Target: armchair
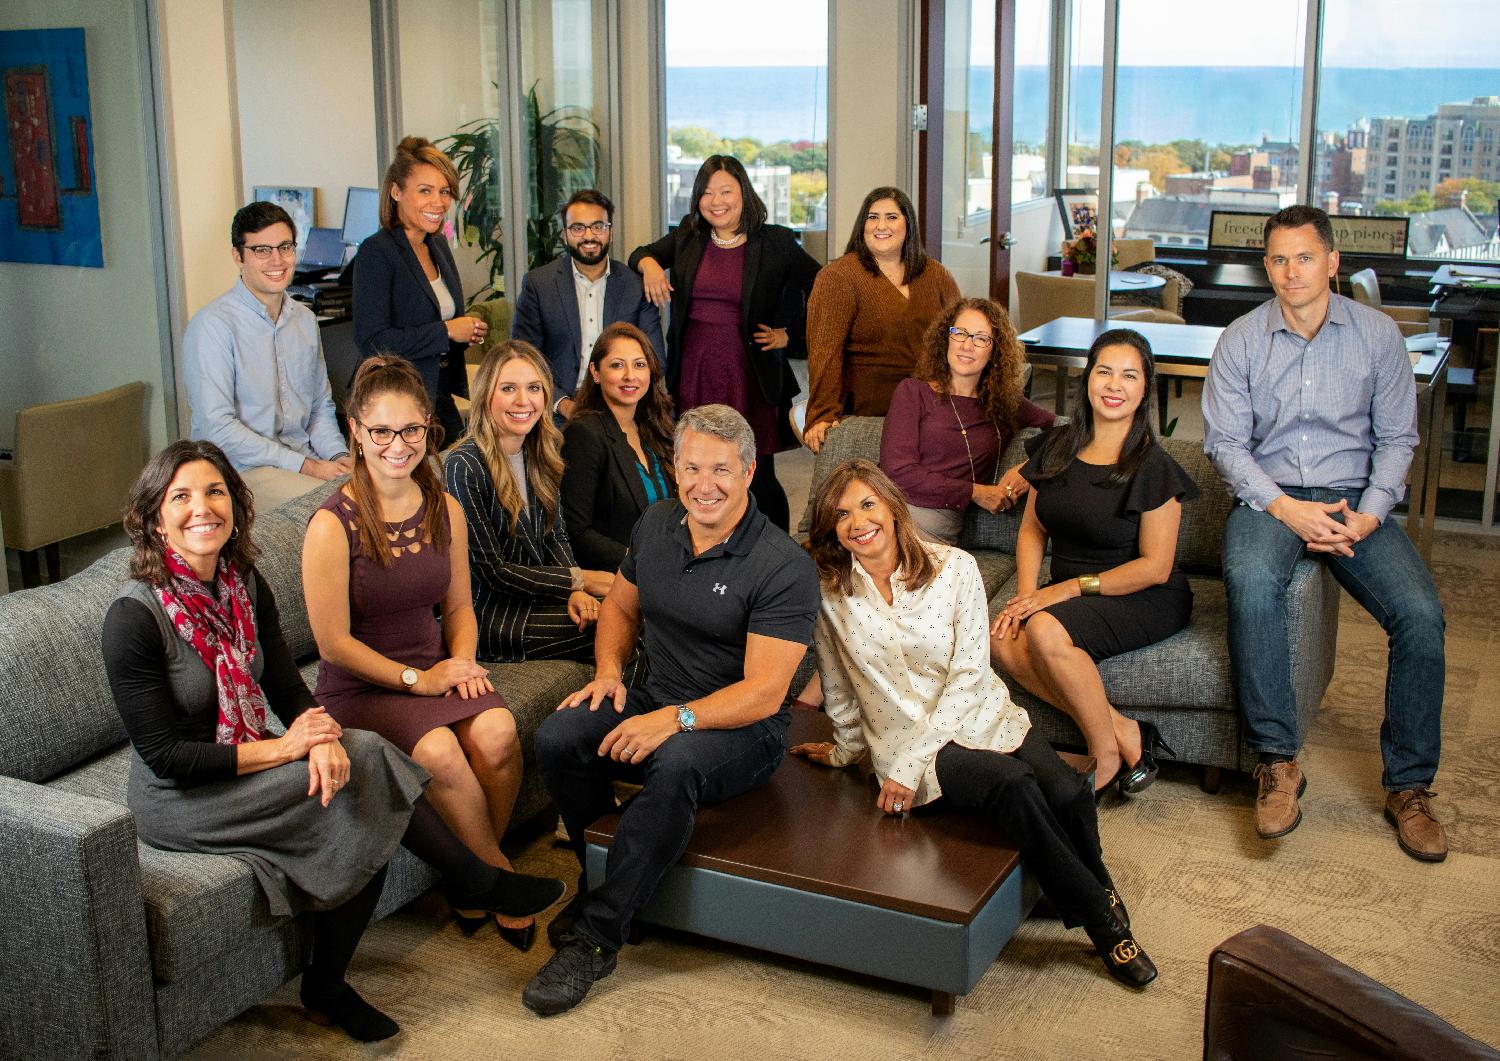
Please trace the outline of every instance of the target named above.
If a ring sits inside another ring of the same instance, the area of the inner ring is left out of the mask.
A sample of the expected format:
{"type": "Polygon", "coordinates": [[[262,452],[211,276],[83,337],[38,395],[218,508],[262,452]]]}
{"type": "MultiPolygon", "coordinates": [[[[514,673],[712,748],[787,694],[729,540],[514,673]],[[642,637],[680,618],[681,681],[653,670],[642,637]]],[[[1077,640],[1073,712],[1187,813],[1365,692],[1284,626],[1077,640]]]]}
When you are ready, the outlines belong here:
{"type": "Polygon", "coordinates": [[[133,382],[93,396],[27,407],[17,413],[13,465],[0,468],[0,521],[4,528],[4,546],[21,551],[22,583],[28,588],[41,583],[37,551],[45,550],[50,582],[60,578],[59,542],[119,522],[126,497],[148,456],[144,382],[133,382]]]}

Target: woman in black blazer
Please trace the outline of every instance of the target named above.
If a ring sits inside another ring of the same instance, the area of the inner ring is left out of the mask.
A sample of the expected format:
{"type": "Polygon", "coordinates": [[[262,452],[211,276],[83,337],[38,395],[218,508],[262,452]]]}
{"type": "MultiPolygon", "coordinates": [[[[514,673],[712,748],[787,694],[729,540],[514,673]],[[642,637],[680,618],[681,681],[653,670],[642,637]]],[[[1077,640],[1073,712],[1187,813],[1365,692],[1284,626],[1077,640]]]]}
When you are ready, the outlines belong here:
{"type": "Polygon", "coordinates": [[[353,263],[353,319],[356,342],[362,357],[393,353],[410,361],[422,377],[448,444],[464,431],[452,397],[468,395],[465,346],[482,341],[488,326],[478,318],[460,315],[465,304],[454,259],[441,230],[452,203],[459,193],[458,176],[450,160],[429,141],[418,137],[403,138],[384,178],[380,209],[381,229],[362,242],[353,263]]]}
{"type": "Polygon", "coordinates": [[[562,506],[577,562],[584,567],[615,571],[624,557],[636,521],[649,505],[674,496],[672,400],[667,392],[660,363],[645,333],[633,324],[619,321],[605,329],[594,344],[587,373],[576,390],[574,415],[564,430],[563,451],[562,506]]]}
{"type": "Polygon", "coordinates": [[[774,473],[774,453],[797,446],[786,415],[799,388],[785,355],[789,343],[802,344],[806,301],[820,266],[797,242],[790,229],[766,223],[766,210],[739,160],[719,154],[706,159],[696,177],[693,192],[694,210],[672,232],[632,253],[629,264],[642,274],[646,296],[660,307],[672,304],[667,342],[666,379],[679,411],[718,401],[743,413],[757,435],[757,466],[751,488],[762,511],[783,530],[789,526],[789,502],[774,473]]]}

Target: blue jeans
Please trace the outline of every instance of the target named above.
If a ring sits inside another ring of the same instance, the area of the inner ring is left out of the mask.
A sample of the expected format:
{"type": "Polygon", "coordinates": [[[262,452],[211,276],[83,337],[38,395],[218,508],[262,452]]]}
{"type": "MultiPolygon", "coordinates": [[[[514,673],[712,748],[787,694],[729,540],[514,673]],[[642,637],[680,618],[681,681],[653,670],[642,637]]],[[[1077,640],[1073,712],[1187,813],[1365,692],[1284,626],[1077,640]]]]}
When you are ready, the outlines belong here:
{"type": "Polygon", "coordinates": [[[695,731],[673,735],[640,765],[630,766],[596,755],[601,742],[623,719],[660,708],[639,688],[630,690],[624,712],[618,715],[610,704],[593,711],[584,706],[553,712],[536,734],[537,765],[546,788],[559,809],[580,862],[584,865],[585,829],[616,808],[611,780],[616,777],[642,784],[642,791],[626,805],[607,857],[605,882],[588,893],[573,931],[615,951],[623,946],[631,919],[648,904],[663,874],[678,861],[690,840],[699,804],[723,801],[767,781],[785,755],[787,722],[785,712],[737,729],[695,731]]]}
{"type": "MultiPolygon", "coordinates": [[[[1314,554],[1329,564],[1333,576],[1387,632],[1389,645],[1384,717],[1380,732],[1384,787],[1391,792],[1430,785],[1438,767],[1444,676],[1444,617],[1431,576],[1402,529],[1388,518],[1368,537],[1355,545],[1353,558],[1332,554],[1314,554]]],[[[1230,513],[1223,540],[1223,565],[1229,604],[1228,636],[1235,686],[1247,729],[1247,744],[1257,752],[1295,755],[1300,746],[1285,617],[1285,596],[1294,566],[1304,553],[1305,543],[1272,515],[1239,503],[1230,513]]],[[[1354,509],[1360,494],[1324,488],[1282,488],[1292,498],[1333,504],[1344,497],[1354,509]]]]}

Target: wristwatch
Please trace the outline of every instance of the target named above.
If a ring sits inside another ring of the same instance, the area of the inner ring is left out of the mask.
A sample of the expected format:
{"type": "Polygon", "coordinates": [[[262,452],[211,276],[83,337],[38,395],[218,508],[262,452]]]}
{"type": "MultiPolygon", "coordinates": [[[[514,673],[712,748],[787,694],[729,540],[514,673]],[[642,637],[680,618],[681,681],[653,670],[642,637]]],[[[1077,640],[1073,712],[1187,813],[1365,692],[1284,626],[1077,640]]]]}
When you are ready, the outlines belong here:
{"type": "Polygon", "coordinates": [[[414,692],[419,679],[419,674],[417,670],[410,667],[403,669],[400,675],[400,679],[407,692],[414,692]]]}
{"type": "Polygon", "coordinates": [[[677,709],[680,732],[691,732],[695,731],[696,719],[695,713],[686,705],[679,705],[677,709]]]}

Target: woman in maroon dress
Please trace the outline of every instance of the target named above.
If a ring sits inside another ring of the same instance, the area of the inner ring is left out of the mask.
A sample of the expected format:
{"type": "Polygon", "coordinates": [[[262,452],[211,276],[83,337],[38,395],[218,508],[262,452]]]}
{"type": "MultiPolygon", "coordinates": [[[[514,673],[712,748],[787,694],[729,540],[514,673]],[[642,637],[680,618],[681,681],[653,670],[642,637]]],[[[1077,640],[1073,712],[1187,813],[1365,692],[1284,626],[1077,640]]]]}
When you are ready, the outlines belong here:
{"type": "MultiPolygon", "coordinates": [[[[514,719],[476,658],[477,625],[470,595],[466,524],[457,502],[446,494],[426,454],[442,444],[426,388],[411,364],[397,357],[376,357],[362,362],[351,387],[349,430],[357,456],[353,478],[316,511],[307,530],[302,563],[309,619],[322,659],[315,696],[343,726],[378,731],[434,775],[427,796],[458,838],[480,858],[499,868],[511,868],[499,845],[510,818],[521,778],[522,758],[514,719]]],[[[530,919],[501,919],[501,935],[522,950],[529,948],[535,927],[530,919]]],[[[469,931],[483,921],[470,917],[462,922],[469,931]]]]}
{"type": "Polygon", "coordinates": [[[666,365],[667,382],[679,412],[704,404],[725,403],[743,414],[756,434],[757,464],[751,489],[766,516],[785,530],[789,525],[789,505],[774,470],[774,453],[797,446],[786,415],[799,388],[785,357],[788,346],[802,344],[806,299],[821,266],[799,246],[791,229],[766,223],[767,211],[738,159],[717,154],[705,160],[696,177],[692,194],[695,208],[672,232],[632,253],[629,264],[641,273],[646,294],[659,308],[671,303],[666,365]]]}

